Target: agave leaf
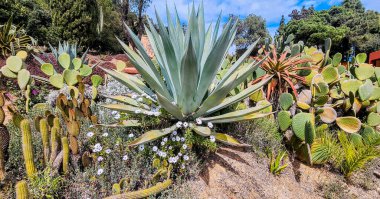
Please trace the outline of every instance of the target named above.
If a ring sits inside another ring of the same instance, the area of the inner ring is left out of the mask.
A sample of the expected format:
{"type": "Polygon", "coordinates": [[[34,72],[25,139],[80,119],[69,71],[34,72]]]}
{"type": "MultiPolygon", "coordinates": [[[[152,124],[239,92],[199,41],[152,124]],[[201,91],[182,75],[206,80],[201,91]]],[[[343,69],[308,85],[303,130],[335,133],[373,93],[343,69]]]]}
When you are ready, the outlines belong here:
{"type": "Polygon", "coordinates": [[[244,110],[240,110],[232,112],[217,116],[211,117],[201,118],[202,121],[206,122],[219,123],[234,122],[239,121],[252,119],[266,116],[271,114],[273,113],[260,113],[260,111],[265,109],[271,106],[271,104],[263,106],[258,106],[250,108],[244,110]]]}
{"type": "Polygon", "coordinates": [[[115,79],[121,83],[125,85],[129,88],[136,92],[137,93],[141,95],[145,92],[139,88],[136,84],[129,79],[121,76],[120,75],[117,71],[107,69],[103,68],[100,68],[103,70],[115,79]]]}
{"type": "Polygon", "coordinates": [[[124,104],[105,104],[100,106],[113,110],[124,112],[131,113],[135,113],[135,111],[140,110],[142,109],[136,107],[124,104]]]}
{"type": "Polygon", "coordinates": [[[218,104],[212,108],[206,111],[205,115],[208,115],[214,112],[229,106],[240,101],[241,101],[249,96],[253,93],[262,88],[272,77],[273,76],[271,76],[264,80],[247,88],[240,92],[236,95],[226,98],[222,103],[218,104]]]}
{"type": "Polygon", "coordinates": [[[191,127],[193,131],[202,136],[210,136],[211,134],[211,129],[207,127],[199,126],[197,126],[193,124],[191,124],[190,127],[191,127]]]}
{"type": "Polygon", "coordinates": [[[125,96],[117,95],[119,96],[105,96],[108,98],[112,100],[113,100],[123,103],[131,105],[137,107],[139,107],[139,103],[135,100],[129,97],[125,96]]]}
{"type": "Polygon", "coordinates": [[[177,129],[177,126],[175,125],[171,126],[171,127],[159,130],[151,130],[145,133],[130,143],[129,144],[130,147],[142,144],[153,141],[161,137],[171,133],[172,132],[177,129]]]}
{"type": "Polygon", "coordinates": [[[136,127],[141,125],[138,120],[124,120],[122,121],[117,123],[111,124],[96,124],[95,126],[109,127],[113,128],[114,127],[120,128],[118,127],[136,127]]]}
{"type": "Polygon", "coordinates": [[[163,96],[158,93],[157,92],[157,96],[159,104],[167,111],[171,114],[178,119],[182,120],[184,118],[181,111],[178,107],[163,96]]]}
{"type": "Polygon", "coordinates": [[[233,146],[242,147],[249,147],[252,145],[244,144],[240,143],[239,141],[232,137],[226,134],[220,133],[214,133],[216,134],[212,134],[214,135],[216,140],[225,144],[233,146]]]}

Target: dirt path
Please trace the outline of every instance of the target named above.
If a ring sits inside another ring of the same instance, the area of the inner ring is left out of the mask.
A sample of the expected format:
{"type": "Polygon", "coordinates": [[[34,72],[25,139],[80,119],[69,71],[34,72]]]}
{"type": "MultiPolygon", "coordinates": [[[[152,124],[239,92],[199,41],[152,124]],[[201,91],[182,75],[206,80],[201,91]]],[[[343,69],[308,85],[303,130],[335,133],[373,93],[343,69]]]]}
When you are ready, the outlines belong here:
{"type": "MultiPolygon", "coordinates": [[[[303,164],[289,165],[283,174],[277,177],[273,176],[269,171],[267,167],[268,163],[266,158],[260,158],[256,155],[250,152],[244,152],[226,148],[220,148],[212,159],[207,169],[203,172],[199,178],[194,181],[188,182],[187,186],[200,198],[215,198],[219,199],[230,198],[276,198],[283,199],[294,198],[307,199],[322,198],[322,194],[319,188],[322,182],[328,182],[342,177],[338,175],[321,168],[312,168],[303,164]]],[[[380,198],[379,192],[375,190],[369,191],[365,191],[362,189],[351,186],[347,186],[347,191],[352,198],[380,198]]]]}

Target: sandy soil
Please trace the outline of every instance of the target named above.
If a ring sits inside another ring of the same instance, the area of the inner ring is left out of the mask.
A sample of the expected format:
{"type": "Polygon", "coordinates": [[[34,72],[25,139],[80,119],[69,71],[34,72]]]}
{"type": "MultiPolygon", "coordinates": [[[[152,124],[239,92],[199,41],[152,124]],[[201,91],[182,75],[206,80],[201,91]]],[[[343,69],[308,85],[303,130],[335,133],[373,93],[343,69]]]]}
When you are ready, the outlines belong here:
{"type": "MultiPolygon", "coordinates": [[[[200,198],[230,199],[235,198],[271,198],[286,199],[290,198],[299,199],[309,198],[307,199],[323,198],[323,194],[319,188],[322,182],[329,182],[335,180],[342,180],[342,177],[323,168],[313,168],[295,161],[289,165],[281,175],[276,177],[270,173],[267,167],[269,161],[265,158],[259,157],[251,152],[239,151],[227,148],[220,148],[211,160],[208,166],[196,180],[188,182],[186,186],[189,186],[192,191],[200,198]]],[[[347,185],[344,190],[351,198],[363,198],[367,199],[374,198],[380,198],[380,189],[367,191],[352,185],[347,185]]]]}

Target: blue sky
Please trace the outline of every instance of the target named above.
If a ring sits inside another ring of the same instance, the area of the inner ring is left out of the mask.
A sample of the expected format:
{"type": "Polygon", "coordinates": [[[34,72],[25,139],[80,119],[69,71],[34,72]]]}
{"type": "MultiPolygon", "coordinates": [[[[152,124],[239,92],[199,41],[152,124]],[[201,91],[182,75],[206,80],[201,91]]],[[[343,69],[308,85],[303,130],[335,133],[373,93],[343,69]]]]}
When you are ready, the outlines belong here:
{"type": "MultiPolygon", "coordinates": [[[[293,9],[300,9],[304,4],[307,8],[312,5],[318,10],[327,9],[332,6],[340,4],[342,0],[204,0],[205,12],[205,18],[207,23],[211,23],[216,21],[221,10],[222,12],[223,19],[227,19],[229,14],[233,14],[244,17],[252,13],[263,17],[266,21],[269,32],[273,36],[277,28],[282,15],[286,16],[286,20],[289,20],[288,15],[293,9]]],[[[165,4],[168,3],[170,10],[174,10],[173,8],[175,3],[182,21],[186,21],[187,17],[188,6],[194,1],[196,5],[199,4],[200,0],[153,0],[151,6],[147,11],[148,15],[155,19],[154,11],[154,7],[156,8],[161,17],[166,16],[165,11],[165,4]]],[[[380,0],[362,0],[362,2],[367,9],[375,10],[380,12],[380,0]]]]}

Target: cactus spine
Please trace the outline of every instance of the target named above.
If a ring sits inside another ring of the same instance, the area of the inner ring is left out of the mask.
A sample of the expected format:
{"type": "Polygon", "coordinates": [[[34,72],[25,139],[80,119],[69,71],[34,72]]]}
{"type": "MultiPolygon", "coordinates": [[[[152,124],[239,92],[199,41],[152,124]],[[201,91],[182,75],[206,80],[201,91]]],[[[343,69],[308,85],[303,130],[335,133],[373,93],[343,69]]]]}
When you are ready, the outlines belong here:
{"type": "Polygon", "coordinates": [[[26,181],[24,180],[20,181],[16,184],[16,199],[28,199],[29,197],[29,193],[26,181]]]}
{"type": "Polygon", "coordinates": [[[44,161],[45,167],[48,164],[49,160],[49,127],[47,119],[41,119],[39,123],[40,127],[40,131],[42,139],[43,149],[44,157],[44,161]]]}
{"type": "Polygon", "coordinates": [[[62,137],[61,140],[62,144],[63,156],[63,171],[65,175],[67,175],[69,170],[69,146],[67,137],[62,137]]]}
{"type": "Polygon", "coordinates": [[[154,186],[147,189],[132,192],[122,193],[124,194],[115,195],[105,198],[106,199],[132,199],[145,198],[150,196],[161,192],[166,189],[172,184],[172,180],[170,179],[168,179],[161,183],[158,183],[154,186]]]}
{"type": "Polygon", "coordinates": [[[22,134],[22,145],[24,158],[26,169],[27,176],[30,178],[34,176],[36,172],[36,168],[34,162],[33,155],[33,151],[32,138],[30,124],[28,120],[26,119],[25,119],[21,121],[20,126],[22,134]]]}

